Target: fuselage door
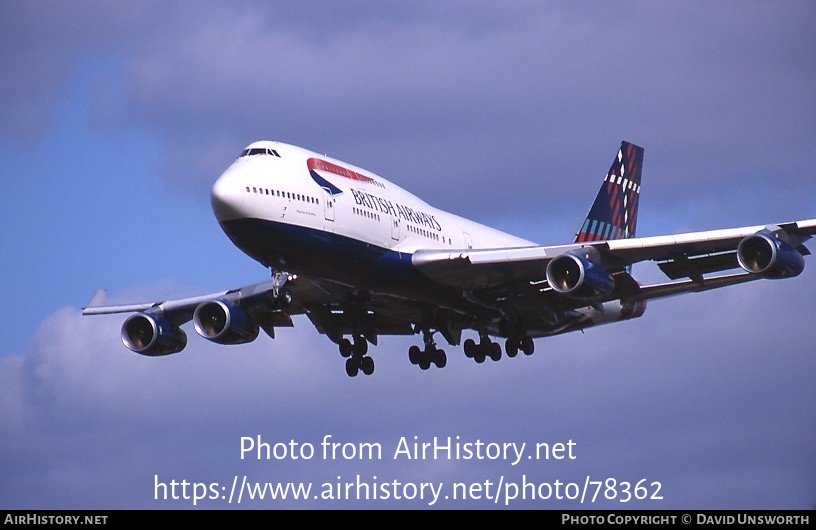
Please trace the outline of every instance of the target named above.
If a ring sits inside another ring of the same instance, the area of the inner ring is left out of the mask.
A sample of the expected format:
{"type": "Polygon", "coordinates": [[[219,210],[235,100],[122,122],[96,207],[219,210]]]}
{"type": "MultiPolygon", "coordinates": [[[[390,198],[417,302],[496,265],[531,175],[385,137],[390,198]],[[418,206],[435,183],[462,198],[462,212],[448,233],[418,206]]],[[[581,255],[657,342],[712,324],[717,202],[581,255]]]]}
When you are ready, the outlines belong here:
{"type": "Polygon", "coordinates": [[[335,221],[335,199],[329,192],[326,188],[321,188],[323,192],[324,216],[326,221],[335,221]]]}
{"type": "Polygon", "coordinates": [[[465,243],[468,249],[472,249],[473,248],[473,244],[471,236],[468,232],[463,232],[463,236],[465,241],[465,243]]]}
{"type": "Polygon", "coordinates": [[[398,217],[393,217],[392,215],[391,220],[391,236],[394,241],[399,241],[400,237],[400,222],[398,217]]]}

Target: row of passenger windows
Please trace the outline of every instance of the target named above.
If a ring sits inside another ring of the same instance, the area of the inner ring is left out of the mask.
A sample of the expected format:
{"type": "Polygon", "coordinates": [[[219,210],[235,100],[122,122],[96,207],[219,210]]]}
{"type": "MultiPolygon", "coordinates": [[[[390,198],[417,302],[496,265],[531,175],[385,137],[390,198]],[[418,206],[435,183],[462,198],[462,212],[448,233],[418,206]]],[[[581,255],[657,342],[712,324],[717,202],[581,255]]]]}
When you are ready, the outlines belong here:
{"type": "Polygon", "coordinates": [[[245,191],[263,195],[269,195],[315,204],[319,204],[319,199],[315,197],[307,196],[303,194],[299,194],[278,190],[262,188],[252,187],[247,186],[245,191]]]}
{"type": "Polygon", "coordinates": [[[363,209],[354,207],[353,210],[354,213],[373,220],[380,221],[380,216],[378,213],[372,212],[368,210],[363,209]]]}
{"type": "MultiPolygon", "coordinates": [[[[440,241],[440,236],[438,233],[429,231],[425,229],[413,226],[414,225],[407,225],[407,230],[409,231],[428,238],[436,241],[440,241]]],[[[442,243],[446,243],[446,238],[443,236],[441,236],[442,243]]],[[[452,242],[449,238],[447,241],[449,245],[452,245],[452,242]]]]}
{"type": "MultiPolygon", "coordinates": [[[[319,199],[314,197],[279,190],[263,188],[251,187],[247,186],[245,192],[279,197],[315,204],[319,204],[319,199]]],[[[406,227],[408,231],[436,241],[440,241],[440,236],[442,242],[452,245],[452,240],[439,235],[438,233],[434,232],[408,224],[406,227]]],[[[369,218],[373,220],[380,221],[380,214],[365,209],[354,207],[353,212],[358,215],[369,218]]]]}

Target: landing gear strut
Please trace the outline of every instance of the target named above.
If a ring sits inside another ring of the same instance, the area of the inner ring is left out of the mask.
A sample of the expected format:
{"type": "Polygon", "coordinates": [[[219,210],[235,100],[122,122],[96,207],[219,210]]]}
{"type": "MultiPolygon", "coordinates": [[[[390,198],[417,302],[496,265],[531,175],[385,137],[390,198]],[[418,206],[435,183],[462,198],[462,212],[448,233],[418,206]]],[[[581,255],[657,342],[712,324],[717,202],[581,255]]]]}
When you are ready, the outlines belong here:
{"type": "Polygon", "coordinates": [[[423,370],[427,370],[433,364],[440,368],[444,368],[447,363],[447,356],[443,349],[438,349],[432,337],[432,332],[427,330],[423,330],[423,334],[424,350],[415,345],[410,347],[408,351],[409,359],[412,364],[417,365],[423,370]]]}
{"type": "Polygon", "coordinates": [[[354,337],[354,344],[348,338],[343,338],[339,344],[339,350],[342,357],[346,358],[346,372],[351,377],[357,376],[360,370],[366,375],[371,375],[374,370],[374,362],[372,357],[366,355],[368,348],[366,338],[360,335],[354,337]]]}

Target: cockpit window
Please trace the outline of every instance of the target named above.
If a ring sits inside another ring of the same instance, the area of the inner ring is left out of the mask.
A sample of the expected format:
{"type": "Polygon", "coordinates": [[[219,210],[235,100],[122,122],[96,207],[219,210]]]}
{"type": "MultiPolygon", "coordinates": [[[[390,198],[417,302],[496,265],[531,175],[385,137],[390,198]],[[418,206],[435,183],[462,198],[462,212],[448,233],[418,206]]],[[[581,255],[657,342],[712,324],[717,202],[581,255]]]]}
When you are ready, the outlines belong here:
{"type": "Polygon", "coordinates": [[[267,155],[274,156],[280,158],[280,154],[274,149],[266,148],[248,148],[243,150],[239,158],[243,157],[263,155],[267,155]]]}

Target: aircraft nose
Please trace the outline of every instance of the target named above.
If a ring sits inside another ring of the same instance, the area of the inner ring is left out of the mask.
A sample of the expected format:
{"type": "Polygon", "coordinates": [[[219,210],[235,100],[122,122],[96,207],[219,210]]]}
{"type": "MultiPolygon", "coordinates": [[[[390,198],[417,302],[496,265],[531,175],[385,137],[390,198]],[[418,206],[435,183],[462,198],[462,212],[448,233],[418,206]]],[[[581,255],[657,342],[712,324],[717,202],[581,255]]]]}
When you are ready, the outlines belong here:
{"type": "Polygon", "coordinates": [[[244,189],[236,175],[235,170],[231,168],[226,171],[217,179],[212,188],[211,193],[211,204],[214,212],[219,221],[223,221],[242,217],[241,209],[245,196],[244,189]]]}

